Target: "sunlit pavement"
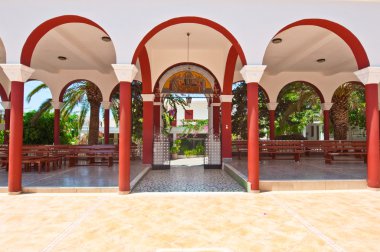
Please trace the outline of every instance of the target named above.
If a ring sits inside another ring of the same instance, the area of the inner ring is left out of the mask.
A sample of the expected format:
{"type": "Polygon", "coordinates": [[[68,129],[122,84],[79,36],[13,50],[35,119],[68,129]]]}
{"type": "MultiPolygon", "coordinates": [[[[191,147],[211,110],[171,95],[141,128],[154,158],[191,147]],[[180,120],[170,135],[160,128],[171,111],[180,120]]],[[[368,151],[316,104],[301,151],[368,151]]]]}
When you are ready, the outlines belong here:
{"type": "Polygon", "coordinates": [[[378,224],[380,220],[380,193],[368,190],[358,191],[273,192],[254,194],[236,192],[232,193],[143,193],[126,195],[108,194],[26,194],[15,196],[0,193],[0,237],[1,251],[133,251],[137,252],[152,251],[164,251],[169,248],[174,249],[169,251],[182,251],[189,248],[202,248],[196,251],[352,251],[378,251],[380,236],[378,224]]]}

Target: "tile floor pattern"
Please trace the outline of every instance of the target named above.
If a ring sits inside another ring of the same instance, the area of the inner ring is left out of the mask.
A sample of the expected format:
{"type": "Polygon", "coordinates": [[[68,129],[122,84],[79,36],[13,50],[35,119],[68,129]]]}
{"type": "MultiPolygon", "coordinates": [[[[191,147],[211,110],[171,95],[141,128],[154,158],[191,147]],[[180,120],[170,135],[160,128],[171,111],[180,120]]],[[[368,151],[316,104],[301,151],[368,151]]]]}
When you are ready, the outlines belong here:
{"type": "MultiPolygon", "coordinates": [[[[24,187],[101,187],[113,187],[118,186],[118,164],[114,164],[111,168],[106,165],[78,166],[72,167],[70,168],[66,166],[64,168],[48,172],[23,172],[22,177],[24,187]]],[[[131,161],[131,181],[147,166],[142,164],[141,160],[131,161]]],[[[8,185],[8,174],[4,169],[0,169],[0,188],[8,185]]]]}
{"type": "MultiPolygon", "coordinates": [[[[310,158],[302,157],[300,162],[298,163],[293,160],[264,160],[260,161],[260,180],[316,180],[321,179],[325,180],[346,179],[367,179],[367,165],[362,161],[337,161],[330,165],[325,165],[323,157],[312,157],[310,158]]],[[[243,175],[247,176],[247,158],[245,157],[240,160],[234,157],[232,161],[227,161],[236,169],[240,171],[243,175]]]]}
{"type": "Polygon", "coordinates": [[[204,248],[196,251],[234,251],[238,252],[263,251],[379,251],[380,232],[377,225],[380,221],[380,192],[365,190],[361,191],[297,192],[278,193],[273,192],[257,194],[241,193],[146,193],[125,195],[109,194],[26,194],[15,196],[0,194],[0,251],[116,251],[139,252],[174,251],[189,251],[184,249],[204,248]]]}
{"type": "Polygon", "coordinates": [[[171,168],[167,170],[150,170],[146,176],[139,182],[133,190],[133,192],[206,192],[225,192],[244,191],[244,188],[239,185],[231,176],[221,169],[204,169],[203,166],[191,166],[185,165],[183,166],[171,166],[171,168]]]}

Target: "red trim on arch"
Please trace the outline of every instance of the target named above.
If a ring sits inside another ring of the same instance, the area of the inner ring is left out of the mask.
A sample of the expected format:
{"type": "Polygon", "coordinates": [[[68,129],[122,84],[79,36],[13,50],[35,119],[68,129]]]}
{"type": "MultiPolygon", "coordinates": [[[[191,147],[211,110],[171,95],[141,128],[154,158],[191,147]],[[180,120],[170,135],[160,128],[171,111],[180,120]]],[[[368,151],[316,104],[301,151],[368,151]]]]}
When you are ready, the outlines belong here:
{"type": "Polygon", "coordinates": [[[119,86],[121,85],[117,84],[113,89],[111,92],[109,99],[109,101],[112,101],[112,97],[119,91],[119,86]]]}
{"type": "Polygon", "coordinates": [[[188,23],[192,23],[204,25],[214,29],[224,35],[231,43],[238,53],[243,65],[246,65],[246,59],[243,51],[240,45],[234,36],[225,28],[219,24],[207,19],[198,17],[190,16],[185,17],[180,17],[171,19],[162,23],[158,25],[148,32],[139,44],[135,51],[132,61],[132,64],[135,64],[141,52],[145,46],[148,41],[154,36],[161,31],[169,27],[177,24],[188,23]]]}
{"type": "Polygon", "coordinates": [[[61,102],[63,102],[63,98],[66,91],[69,86],[75,83],[77,83],[83,81],[87,81],[91,83],[96,86],[99,90],[102,96],[102,101],[103,99],[103,95],[100,89],[96,84],[91,81],[84,79],[77,79],[72,81],[71,81],[63,87],[60,93],[59,100],[61,102]]]}
{"type": "Polygon", "coordinates": [[[2,84],[0,82],[0,96],[2,101],[9,101],[8,95],[7,94],[2,84]]]}
{"type": "MultiPolygon", "coordinates": [[[[270,99],[266,90],[259,84],[258,85],[259,91],[262,90],[266,99],[266,102],[269,103],[270,101],[270,99]]],[[[244,80],[240,80],[240,81],[233,82],[236,83],[241,82],[245,82],[244,80]]]]}
{"type": "Polygon", "coordinates": [[[63,16],[60,16],[46,21],[40,25],[35,29],[32,32],[27,39],[22,50],[21,58],[20,61],[22,65],[30,66],[33,53],[40,39],[50,31],[58,26],[69,23],[78,23],[87,24],[95,27],[101,30],[108,35],[106,31],[100,26],[94,22],[88,19],[79,16],[73,15],[67,15],[63,16]]]}
{"type": "Polygon", "coordinates": [[[235,70],[236,62],[237,62],[238,54],[234,47],[235,46],[231,46],[227,57],[224,75],[223,88],[223,94],[231,94],[232,92],[232,87],[235,70]]]}
{"type": "MultiPolygon", "coordinates": [[[[287,86],[292,84],[296,82],[300,82],[312,88],[317,94],[320,99],[321,104],[322,103],[325,103],[325,100],[321,91],[313,84],[309,82],[305,81],[297,80],[299,81],[294,81],[287,84],[280,90],[279,94],[281,94],[282,90],[287,87],[287,86]]],[[[278,95],[277,100],[278,102],[280,97],[278,95]]]]}
{"type": "Polygon", "coordinates": [[[166,72],[175,67],[182,65],[193,65],[202,68],[208,72],[214,79],[216,83],[215,84],[219,90],[220,91],[221,91],[219,82],[218,81],[214,74],[207,68],[204,66],[200,64],[190,62],[190,63],[185,62],[182,62],[175,64],[169,67],[163,71],[157,80],[155,84],[154,88],[157,89],[159,85],[159,82],[162,77],[166,72]]]}
{"type": "Polygon", "coordinates": [[[149,58],[145,45],[139,55],[139,61],[141,70],[142,84],[142,93],[144,94],[148,94],[152,93],[152,82],[150,65],[149,58]]]}
{"type": "Polygon", "coordinates": [[[341,25],[337,23],[328,20],[320,19],[304,19],[290,24],[279,31],[276,35],[282,32],[297,26],[308,25],[317,26],[329,30],[339,36],[350,48],[353,53],[356,60],[357,64],[359,70],[367,67],[370,65],[369,60],[364,48],[357,37],[349,30],[341,25]]]}
{"type": "Polygon", "coordinates": [[[260,92],[260,90],[263,92],[266,99],[266,102],[269,103],[270,101],[270,99],[266,90],[259,84],[258,87],[260,92]]]}

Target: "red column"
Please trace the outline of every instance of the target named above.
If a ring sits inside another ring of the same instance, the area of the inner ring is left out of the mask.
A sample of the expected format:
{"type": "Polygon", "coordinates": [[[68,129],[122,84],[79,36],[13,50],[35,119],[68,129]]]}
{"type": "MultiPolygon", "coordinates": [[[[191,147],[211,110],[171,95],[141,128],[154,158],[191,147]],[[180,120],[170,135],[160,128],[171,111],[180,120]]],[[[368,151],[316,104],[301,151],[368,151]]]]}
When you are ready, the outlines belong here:
{"type": "Polygon", "coordinates": [[[4,138],[4,144],[9,144],[9,137],[10,121],[10,116],[11,112],[10,109],[5,109],[4,119],[5,123],[4,127],[5,131],[4,138]]]}
{"type": "Polygon", "coordinates": [[[60,109],[54,109],[54,145],[59,145],[60,143],[60,109]]]}
{"type": "Polygon", "coordinates": [[[214,134],[219,134],[220,128],[220,107],[218,106],[213,106],[213,126],[214,134]]]}
{"type": "Polygon", "coordinates": [[[108,109],[104,109],[104,144],[109,144],[109,130],[110,114],[110,110],[108,109]]]}
{"type": "Polygon", "coordinates": [[[248,119],[247,123],[248,133],[248,180],[251,184],[251,190],[259,191],[259,119],[258,96],[258,83],[247,83],[247,113],[248,119]]]}
{"type": "Polygon", "coordinates": [[[232,158],[232,126],[231,122],[232,104],[231,102],[222,102],[221,105],[221,119],[222,123],[221,127],[222,141],[222,158],[232,158]]]}
{"type": "Polygon", "coordinates": [[[375,188],[380,188],[380,174],[379,141],[379,125],[378,92],[378,84],[365,84],[366,108],[366,118],[367,140],[367,181],[368,187],[375,188]]]}
{"type": "Polygon", "coordinates": [[[24,91],[24,82],[11,81],[11,107],[10,128],[9,151],[9,162],[8,183],[8,187],[9,193],[20,193],[22,189],[22,156],[23,134],[23,113],[24,91]]]}
{"type": "Polygon", "coordinates": [[[151,164],[153,160],[153,101],[144,101],[143,104],[143,133],[142,131],[143,137],[143,163],[146,164],[151,164]]]}
{"type": "Polygon", "coordinates": [[[161,103],[157,102],[155,102],[154,105],[154,110],[153,108],[154,114],[154,119],[153,117],[154,123],[154,133],[158,134],[159,132],[160,134],[160,124],[161,118],[160,109],[161,103]]]}
{"type": "Polygon", "coordinates": [[[130,155],[131,133],[131,82],[120,82],[120,100],[119,111],[120,115],[119,122],[119,192],[130,192],[130,155]]]}
{"type": "Polygon", "coordinates": [[[270,136],[270,140],[275,140],[275,110],[269,110],[269,126],[270,136]]]}
{"type": "Polygon", "coordinates": [[[329,135],[330,127],[329,129],[330,119],[330,115],[329,110],[325,110],[323,111],[324,117],[324,141],[329,140],[330,136],[329,135]]]}

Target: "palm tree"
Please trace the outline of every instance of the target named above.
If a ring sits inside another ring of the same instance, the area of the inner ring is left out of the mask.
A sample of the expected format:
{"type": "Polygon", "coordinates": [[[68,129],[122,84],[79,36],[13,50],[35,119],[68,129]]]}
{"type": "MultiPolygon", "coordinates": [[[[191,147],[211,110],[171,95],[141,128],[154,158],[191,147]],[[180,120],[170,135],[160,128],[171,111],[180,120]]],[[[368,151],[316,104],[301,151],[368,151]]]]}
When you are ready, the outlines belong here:
{"type": "MultiPolygon", "coordinates": [[[[99,128],[99,117],[100,107],[102,100],[102,96],[101,92],[98,87],[94,84],[88,81],[78,81],[70,86],[66,91],[63,98],[63,107],[61,113],[61,118],[64,120],[70,115],[77,106],[80,106],[79,123],[79,127],[82,128],[86,117],[90,110],[90,116],[89,131],[88,144],[91,145],[98,144],[99,128]]],[[[41,104],[35,117],[37,120],[43,113],[48,112],[52,109],[51,103],[52,99],[48,98],[41,104]]],[[[48,88],[46,84],[42,83],[30,92],[27,96],[27,101],[29,102],[35,94],[44,89],[48,88]]]]}
{"type": "MultiPolygon", "coordinates": [[[[332,101],[333,105],[331,109],[331,119],[333,123],[334,133],[334,140],[347,140],[347,133],[350,123],[350,110],[360,110],[363,112],[365,106],[364,103],[364,94],[364,88],[359,85],[355,83],[348,82],[338,87],[334,93],[332,101]]],[[[356,117],[354,121],[358,121],[356,117]]]]}
{"type": "Polygon", "coordinates": [[[178,107],[182,107],[184,110],[188,105],[185,99],[181,96],[177,94],[169,94],[164,97],[162,105],[163,111],[162,117],[163,123],[163,132],[168,135],[170,131],[172,126],[172,122],[175,121],[177,110],[178,107]]]}
{"type": "MultiPolygon", "coordinates": [[[[143,108],[143,102],[141,94],[142,92],[142,82],[134,80],[131,85],[132,107],[132,137],[134,142],[138,141],[142,139],[142,129],[143,111],[142,106],[143,108]]],[[[111,112],[115,121],[117,127],[119,123],[119,117],[120,97],[119,86],[117,86],[115,91],[112,95],[111,100],[112,105],[111,108],[111,112]]]]}

